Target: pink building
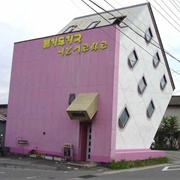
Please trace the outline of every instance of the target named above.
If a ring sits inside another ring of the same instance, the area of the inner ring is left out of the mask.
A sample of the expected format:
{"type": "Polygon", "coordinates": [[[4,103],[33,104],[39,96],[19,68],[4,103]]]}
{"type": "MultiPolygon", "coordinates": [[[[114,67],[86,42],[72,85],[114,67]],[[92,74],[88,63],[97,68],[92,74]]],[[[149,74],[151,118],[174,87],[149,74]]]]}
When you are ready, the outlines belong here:
{"type": "Polygon", "coordinates": [[[6,146],[10,147],[10,151],[20,153],[26,154],[33,149],[43,154],[64,156],[64,144],[69,143],[73,145],[73,155],[74,159],[100,162],[110,162],[111,160],[132,159],[145,159],[151,157],[156,157],[163,156],[163,152],[150,150],[150,146],[167,106],[174,88],[173,82],[162,44],[150,5],[151,4],[147,3],[121,9],[102,14],[108,21],[96,14],[74,19],[56,35],[52,36],[15,43],[14,48],[7,121],[6,134],[6,146]],[[154,41],[160,46],[160,49],[150,43],[154,41]],[[23,145],[18,143],[23,140],[27,143],[23,145]],[[148,21],[142,23],[144,17],[148,21]],[[115,14],[112,19],[111,14],[115,14]]]}

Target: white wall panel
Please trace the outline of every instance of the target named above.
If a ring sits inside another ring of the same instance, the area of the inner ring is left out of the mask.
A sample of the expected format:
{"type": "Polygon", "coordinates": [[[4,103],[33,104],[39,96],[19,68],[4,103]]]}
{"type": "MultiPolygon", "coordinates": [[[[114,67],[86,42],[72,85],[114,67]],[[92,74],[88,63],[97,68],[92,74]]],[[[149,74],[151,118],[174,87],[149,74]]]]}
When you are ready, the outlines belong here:
{"type": "MultiPolygon", "coordinates": [[[[128,122],[123,130],[117,127],[116,138],[116,149],[138,149],[149,148],[159,125],[161,121],[167,106],[171,97],[173,91],[165,64],[163,58],[161,51],[151,44],[147,44],[145,40],[138,35],[129,28],[122,29],[123,35],[121,32],[120,47],[119,72],[118,91],[117,121],[124,107],[126,106],[129,112],[130,116],[129,122],[128,122]],[[133,69],[130,69],[127,62],[128,56],[135,48],[137,55],[139,59],[138,62],[133,69]],[[147,87],[142,95],[139,94],[137,90],[138,83],[143,76],[145,77],[147,83],[147,87]],[[151,100],[154,102],[155,110],[151,118],[148,118],[146,114],[147,108],[151,100]],[[158,51],[160,56],[161,62],[156,69],[154,67],[152,63],[153,55],[158,51]],[[167,84],[163,92],[160,87],[160,81],[164,73],[167,80],[167,84]],[[130,37],[131,39],[127,38],[130,37]]],[[[137,27],[141,28],[145,32],[147,28],[151,28],[153,35],[153,40],[158,41],[156,35],[150,16],[148,13],[148,9],[144,7],[144,11],[139,12],[135,16],[139,19],[132,18],[134,22],[128,25],[135,29],[136,27],[136,32],[144,36],[144,34],[137,27]]],[[[118,121],[117,124],[118,127],[118,121]]]]}

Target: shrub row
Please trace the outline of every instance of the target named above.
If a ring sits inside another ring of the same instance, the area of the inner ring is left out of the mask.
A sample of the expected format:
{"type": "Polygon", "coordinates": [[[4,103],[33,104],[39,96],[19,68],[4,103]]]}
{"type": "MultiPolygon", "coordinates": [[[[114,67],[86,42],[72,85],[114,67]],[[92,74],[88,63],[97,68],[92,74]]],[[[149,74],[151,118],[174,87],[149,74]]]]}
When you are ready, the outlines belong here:
{"type": "Polygon", "coordinates": [[[159,158],[150,158],[145,160],[141,160],[129,161],[122,160],[118,162],[112,161],[112,162],[108,164],[108,167],[112,169],[126,169],[136,167],[141,167],[153,165],[168,163],[168,158],[166,157],[161,157],[159,158]]]}

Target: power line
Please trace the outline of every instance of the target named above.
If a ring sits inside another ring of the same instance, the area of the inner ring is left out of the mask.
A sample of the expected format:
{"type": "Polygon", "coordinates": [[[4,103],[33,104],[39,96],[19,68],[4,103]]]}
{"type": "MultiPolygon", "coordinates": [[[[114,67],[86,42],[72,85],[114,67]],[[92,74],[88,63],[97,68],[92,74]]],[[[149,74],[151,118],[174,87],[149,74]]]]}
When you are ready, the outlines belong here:
{"type": "MultiPolygon", "coordinates": [[[[126,26],[127,26],[135,33],[139,36],[144,39],[146,38],[134,30],[132,27],[129,26],[126,24],[126,26]]],[[[161,47],[159,45],[155,40],[151,40],[154,41],[156,44],[153,43],[152,42],[149,42],[150,44],[154,45],[156,48],[159,48],[161,50],[162,50],[161,47]],[[156,45],[157,44],[157,45],[156,45]]],[[[139,28],[137,25],[134,24],[134,23],[127,18],[126,18],[128,21],[130,21],[133,25],[136,26],[140,31],[144,33],[144,31],[139,28]]],[[[119,12],[120,12],[111,5],[108,3],[112,7],[118,12],[122,15],[122,13],[119,12]]],[[[106,0],[103,1],[108,2],[106,0]]],[[[114,15],[113,16],[115,17],[114,15]]]]}
{"type": "MultiPolygon", "coordinates": [[[[110,35],[105,31],[102,29],[100,29],[115,41],[115,42],[124,47],[124,48],[130,52],[132,51],[128,49],[123,45],[120,44],[122,43],[119,42],[110,35]]],[[[101,14],[100,14],[96,11],[88,4],[82,0],[83,3],[85,4],[94,11],[98,14],[109,23],[111,24],[108,20],[101,16],[101,14]]],[[[172,69],[171,68],[169,69],[173,71],[171,72],[178,74],[176,75],[180,75],[179,73],[172,69]]],[[[160,60],[160,62],[163,66],[167,66],[162,62],[160,60]]],[[[153,57],[153,55],[148,52],[149,55],[153,57]]],[[[150,62],[145,59],[143,60],[145,60],[149,63],[153,63],[151,62],[150,62]]],[[[92,21],[93,21],[90,17],[88,18],[92,21]]],[[[115,26],[112,27],[117,28],[115,26]]],[[[117,30],[121,32],[119,29],[117,30]]],[[[140,21],[142,23],[139,19],[137,20],[140,21]]],[[[122,34],[124,34],[123,31],[122,34]]],[[[79,9],[81,10],[80,7],[79,9]]],[[[125,36],[127,37],[126,34],[125,36]]],[[[180,82],[179,79],[178,81],[180,82]]]]}
{"type": "MultiPolygon", "coordinates": [[[[82,0],[82,2],[83,2],[89,7],[92,9],[104,19],[109,23],[112,24],[110,22],[99,13],[95,10],[88,4],[82,0]]],[[[129,38],[128,36],[121,31],[121,33],[125,35],[125,36],[129,38]]],[[[135,44],[136,42],[130,38],[132,42],[133,41],[135,44]]],[[[146,52],[148,53],[152,56],[147,50],[146,52]]],[[[113,27],[116,29],[117,29],[114,25],[113,27]]],[[[127,48],[125,47],[124,47],[125,49],[127,48]]],[[[119,28],[118,30],[120,31],[119,28]]],[[[161,63],[164,65],[162,62],[161,63]]],[[[113,40],[114,40],[114,39],[113,38],[113,40]]],[[[117,41],[116,40],[116,42],[117,42],[117,41]]],[[[119,43],[119,42],[118,41],[118,43],[119,43]]],[[[138,45],[138,44],[137,43],[137,45],[138,45]]],[[[141,46],[141,48],[142,48],[142,47],[141,46]]],[[[129,49],[129,51],[130,51],[130,50],[129,49]]],[[[149,62],[148,61],[148,63],[149,63],[149,62]]],[[[125,96],[126,98],[126,95],[125,96]]]]}
{"type": "MultiPolygon", "coordinates": [[[[151,4],[154,9],[159,13],[161,14],[161,17],[162,15],[164,19],[168,22],[179,32],[180,32],[172,23],[159,12],[155,7],[151,4]]],[[[165,49],[165,53],[180,63],[180,60],[175,57],[166,50],[165,49]]],[[[159,4],[155,1],[157,0],[154,0],[157,4],[159,4]]],[[[165,10],[165,12],[166,12],[166,11],[165,10]]]]}
{"type": "MultiPolygon", "coordinates": [[[[147,52],[145,53],[147,53],[153,57],[155,57],[145,49],[131,38],[119,29],[118,30],[115,26],[115,28],[119,31],[129,39],[132,41],[141,48],[145,51],[147,52]]],[[[94,11],[104,19],[110,24],[111,24],[111,22],[105,18],[103,17],[105,16],[103,16],[95,10],[94,11]]],[[[100,7],[102,10],[108,13],[110,13],[104,9],[101,7],[100,7]]],[[[94,1],[88,0],[94,4],[97,4],[93,2],[94,1]]],[[[89,7],[93,9],[93,8],[86,3],[89,7]]],[[[85,2],[83,0],[81,1],[85,2]]]]}
{"type": "MultiPolygon", "coordinates": [[[[179,0],[176,0],[178,4],[180,4],[179,0]]],[[[178,5],[178,7],[179,7],[179,6],[178,5]]]]}
{"type": "MultiPolygon", "coordinates": [[[[142,32],[144,33],[144,31],[135,24],[133,24],[135,23],[130,20],[128,20],[130,19],[126,17],[126,19],[138,29],[142,32]]],[[[117,10],[119,9],[117,9],[108,2],[105,0],[104,1],[115,10],[121,15],[124,15],[122,13],[117,10]]],[[[154,40],[153,40],[156,44],[157,43],[158,46],[159,44],[154,40]]],[[[130,28],[127,24],[126,25],[130,28]]],[[[113,16],[115,17],[114,14],[113,16]]],[[[139,35],[141,36],[140,33],[139,35]]],[[[136,31],[135,33],[137,33],[136,31]]],[[[132,29],[132,28],[131,27],[131,29],[132,29]]],[[[143,37],[144,39],[144,36],[143,37]]],[[[156,46],[156,45],[155,44],[155,46],[156,46]]]]}
{"type": "MultiPolygon", "coordinates": [[[[72,0],[71,0],[74,5],[81,11],[85,14],[85,12],[72,0]]],[[[92,21],[93,21],[90,17],[89,19],[92,21]]],[[[78,28],[78,27],[79,26],[75,27],[78,28]]],[[[81,30],[80,27],[79,30],[81,30]]]]}
{"type": "Polygon", "coordinates": [[[176,4],[173,0],[173,2],[170,0],[169,0],[172,5],[173,5],[176,10],[180,12],[178,8],[176,8],[180,6],[176,5],[176,4]]]}
{"type": "MultiPolygon", "coordinates": [[[[155,57],[140,45],[133,40],[133,39],[128,36],[123,32],[119,29],[116,29],[119,31],[123,34],[129,39],[132,41],[147,53],[151,56],[153,57],[155,57]]],[[[103,17],[105,16],[103,16],[94,9],[88,4],[82,0],[82,2],[83,2],[89,7],[92,9],[99,15],[109,23],[111,24],[112,23],[105,18],[103,17]]],[[[105,10],[105,9],[98,5],[98,7],[102,9],[104,11],[108,13],[109,13],[109,12],[105,10]]],[[[172,69],[171,68],[172,71],[179,75],[180,75],[179,73],[172,69]]],[[[88,0],[91,2],[96,5],[96,3],[92,2],[94,1],[88,0]]],[[[161,62],[164,66],[165,66],[165,64],[161,62]]],[[[114,27],[116,28],[115,25],[114,27]]]]}
{"type": "Polygon", "coordinates": [[[172,0],[179,9],[180,7],[174,0],[173,0],[172,0]]]}
{"type": "MultiPolygon", "coordinates": [[[[171,18],[176,24],[177,25],[180,27],[180,24],[176,22],[168,12],[155,0],[154,0],[157,5],[171,18]]],[[[167,19],[167,18],[166,17],[166,19],[167,19]]],[[[179,32],[180,32],[180,31],[179,30],[179,32]]]]}
{"type": "MultiPolygon", "coordinates": [[[[128,13],[130,14],[139,21],[142,25],[147,26],[143,23],[145,22],[140,21],[135,15],[134,16],[132,12],[131,14],[131,12],[127,10],[128,13]]],[[[176,58],[172,55],[166,50],[164,49],[166,54],[173,58],[173,59],[177,60],[177,58],[176,58]]],[[[164,41],[168,46],[172,48],[177,52],[178,52],[177,49],[176,49],[169,44],[165,41],[164,41]]],[[[122,6],[120,3],[115,0],[114,0],[115,2],[121,6],[122,6]]],[[[152,41],[158,44],[155,40],[152,39],[152,41]]],[[[120,13],[117,9],[113,8],[116,10],[120,13]]],[[[150,42],[151,44],[153,43],[151,42],[150,42]]],[[[105,1],[106,0],[104,0],[104,1],[105,1]]],[[[147,1],[148,3],[148,0],[147,1]]],[[[152,4],[151,5],[152,7],[152,4]]],[[[111,6],[112,6],[112,5],[111,4],[111,6]]],[[[178,59],[178,61],[179,61],[179,60],[178,59]]]]}
{"type": "MultiPolygon", "coordinates": [[[[163,51],[168,55],[179,62],[180,64],[180,60],[175,57],[170,53],[166,50],[161,48],[160,46],[156,45],[157,44],[158,44],[154,39],[153,42],[157,43],[155,44],[151,42],[149,43],[151,44],[163,51]]],[[[134,30],[126,24],[127,26],[137,34],[144,39],[144,36],[141,35],[134,30]]],[[[113,8],[117,11],[122,15],[122,13],[121,13],[115,8],[105,0],[103,0],[107,3],[113,8]]],[[[137,29],[141,30],[143,33],[144,31],[139,28],[137,29]]],[[[129,20],[129,21],[135,25],[137,27],[133,22],[129,20]]],[[[114,14],[113,16],[115,17],[114,14]]]]}
{"type": "MultiPolygon", "coordinates": [[[[150,43],[156,47],[157,48],[158,48],[163,51],[171,57],[176,60],[180,63],[180,60],[176,58],[167,51],[164,49],[163,49],[151,42],[150,43]]],[[[105,12],[110,14],[111,15],[115,18],[117,18],[111,13],[108,12],[110,11],[107,11],[96,3],[91,0],[89,0],[90,2],[96,5],[105,12]]],[[[149,54],[152,56],[154,55],[151,54],[141,46],[138,44],[133,40],[131,39],[133,38],[129,38],[125,33],[124,34],[121,30],[117,29],[127,37],[133,41],[133,42],[144,50],[149,54]]],[[[142,38],[145,39],[144,36],[141,35],[129,26],[126,24],[130,29],[142,38]]],[[[111,24],[108,20],[104,18],[101,14],[96,11],[95,12],[97,13],[102,17],[109,23],[111,24]]],[[[111,6],[116,10],[112,5],[111,6]]]]}
{"type": "Polygon", "coordinates": [[[173,15],[179,20],[180,20],[180,19],[169,7],[163,0],[160,1],[169,9],[167,10],[170,10],[173,15]]]}
{"type": "MultiPolygon", "coordinates": [[[[112,39],[117,43],[120,45],[121,45],[120,42],[119,42],[115,39],[109,34],[104,30],[102,28],[101,31],[102,31],[112,39]]],[[[94,20],[92,18],[88,17],[93,23],[94,20]]],[[[88,6],[88,4],[84,2],[87,6],[88,6]]],[[[74,1],[73,3],[77,6],[74,1]]],[[[80,8],[79,9],[85,14],[80,8]]],[[[71,0],[71,1],[72,1],[73,0],[71,0]]],[[[130,50],[129,49],[129,51],[130,51],[130,50]]]]}
{"type": "MultiPolygon", "coordinates": [[[[175,29],[179,32],[180,32],[179,29],[178,29],[165,17],[162,13],[157,10],[157,8],[154,8],[156,7],[151,4],[152,7],[165,19],[170,25],[174,27],[174,29],[175,29]]],[[[148,0],[148,2],[149,2],[149,1],[148,0]]]]}

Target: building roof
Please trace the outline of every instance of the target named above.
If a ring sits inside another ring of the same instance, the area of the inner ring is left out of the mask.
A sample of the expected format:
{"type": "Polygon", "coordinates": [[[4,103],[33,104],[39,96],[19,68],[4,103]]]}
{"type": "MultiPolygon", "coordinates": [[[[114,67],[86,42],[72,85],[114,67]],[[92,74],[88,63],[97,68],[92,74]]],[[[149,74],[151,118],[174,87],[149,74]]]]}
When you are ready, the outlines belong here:
{"type": "Polygon", "coordinates": [[[0,121],[6,121],[7,117],[1,114],[0,115],[0,121]]]}
{"type": "Polygon", "coordinates": [[[74,26],[73,32],[89,29],[89,25],[93,22],[100,22],[94,27],[101,27],[109,25],[114,24],[115,20],[116,20],[115,17],[117,18],[122,18],[122,23],[121,21],[120,26],[120,27],[124,27],[131,26],[136,19],[141,13],[145,8],[147,8],[149,3],[142,3],[144,4],[140,4],[132,6],[125,7],[113,10],[101,12],[84,16],[78,17],[75,18],[71,21],[62,29],[57,33],[60,34],[65,33],[65,32],[69,27],[74,26]],[[123,18],[121,17],[126,17],[128,18],[123,18]]]}
{"type": "Polygon", "coordinates": [[[169,106],[180,106],[180,96],[172,96],[170,102],[169,101],[169,106]]]}

